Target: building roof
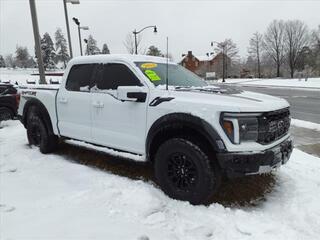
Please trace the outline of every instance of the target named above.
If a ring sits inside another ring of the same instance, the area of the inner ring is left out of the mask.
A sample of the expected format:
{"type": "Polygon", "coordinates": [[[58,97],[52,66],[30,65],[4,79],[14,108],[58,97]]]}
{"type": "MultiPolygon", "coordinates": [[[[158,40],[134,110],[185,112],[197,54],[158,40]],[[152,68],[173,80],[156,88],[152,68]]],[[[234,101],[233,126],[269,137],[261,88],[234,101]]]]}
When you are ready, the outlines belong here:
{"type": "MultiPolygon", "coordinates": [[[[209,55],[211,56],[205,55],[197,55],[199,56],[193,55],[197,60],[201,62],[206,61],[210,61],[216,57],[216,55],[214,54],[209,55]]],[[[181,58],[178,62],[179,63],[180,63],[189,55],[186,55],[182,57],[181,58]]]]}

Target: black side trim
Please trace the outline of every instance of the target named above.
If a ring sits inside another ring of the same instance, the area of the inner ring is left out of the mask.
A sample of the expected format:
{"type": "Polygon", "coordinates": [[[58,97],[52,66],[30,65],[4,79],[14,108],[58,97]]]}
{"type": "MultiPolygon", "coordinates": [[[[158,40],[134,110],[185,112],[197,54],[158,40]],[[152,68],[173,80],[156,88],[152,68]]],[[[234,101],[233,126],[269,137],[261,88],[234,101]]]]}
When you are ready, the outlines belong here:
{"type": "Polygon", "coordinates": [[[30,106],[37,106],[38,110],[39,110],[41,119],[43,120],[50,135],[54,135],[53,131],[52,122],[49,114],[46,108],[40,100],[34,98],[30,98],[25,104],[24,106],[22,119],[21,121],[25,127],[26,129],[27,125],[27,114],[30,106]]]}
{"type": "Polygon", "coordinates": [[[219,148],[217,141],[220,141],[223,146],[223,142],[221,138],[214,128],[208,123],[202,119],[196,116],[190,114],[184,113],[172,113],[167,115],[163,116],[153,123],[153,124],[149,130],[146,141],[146,155],[148,160],[150,160],[150,154],[152,150],[152,145],[154,141],[157,141],[157,135],[165,133],[168,136],[172,130],[179,128],[186,128],[191,129],[195,132],[202,136],[208,141],[211,146],[207,146],[211,148],[216,152],[226,152],[225,148],[223,149],[219,148]]]}
{"type": "Polygon", "coordinates": [[[163,102],[170,101],[174,99],[174,97],[157,97],[151,101],[149,105],[150,106],[156,106],[162,103],[163,102]]]}

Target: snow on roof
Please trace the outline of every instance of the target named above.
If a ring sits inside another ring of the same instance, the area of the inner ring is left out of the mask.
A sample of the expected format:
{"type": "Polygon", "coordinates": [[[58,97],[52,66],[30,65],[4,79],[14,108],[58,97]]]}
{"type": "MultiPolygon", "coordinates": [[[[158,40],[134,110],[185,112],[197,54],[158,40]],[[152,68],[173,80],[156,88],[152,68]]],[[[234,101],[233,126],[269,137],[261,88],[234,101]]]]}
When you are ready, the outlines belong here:
{"type": "Polygon", "coordinates": [[[211,56],[206,55],[198,56],[194,56],[200,61],[210,61],[216,56],[213,54],[209,55],[211,56]]]}
{"type": "MultiPolygon", "coordinates": [[[[217,55],[211,54],[210,56],[207,55],[193,56],[200,61],[210,61],[217,55]]],[[[189,55],[186,55],[182,57],[181,58],[178,62],[179,63],[180,63],[189,55]]]]}
{"type": "MultiPolygon", "coordinates": [[[[152,56],[144,55],[121,54],[100,54],[98,55],[82,56],[73,58],[71,61],[72,64],[86,63],[90,62],[94,63],[98,62],[119,61],[141,62],[149,62],[166,63],[168,58],[152,56]]],[[[170,65],[175,63],[169,60],[170,65]]]]}

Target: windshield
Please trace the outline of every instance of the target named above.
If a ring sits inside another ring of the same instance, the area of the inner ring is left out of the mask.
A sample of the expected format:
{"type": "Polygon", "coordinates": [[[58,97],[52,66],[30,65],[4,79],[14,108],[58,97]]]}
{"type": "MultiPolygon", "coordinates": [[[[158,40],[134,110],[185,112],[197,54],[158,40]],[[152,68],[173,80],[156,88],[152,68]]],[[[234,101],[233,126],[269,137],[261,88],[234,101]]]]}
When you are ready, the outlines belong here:
{"type": "MultiPolygon", "coordinates": [[[[168,64],[168,85],[172,86],[183,87],[201,87],[209,85],[206,82],[196,75],[182,66],[174,64],[168,64]]],[[[163,63],[145,62],[136,62],[137,67],[141,70],[146,77],[156,86],[162,85],[166,85],[167,64],[163,63]]]]}

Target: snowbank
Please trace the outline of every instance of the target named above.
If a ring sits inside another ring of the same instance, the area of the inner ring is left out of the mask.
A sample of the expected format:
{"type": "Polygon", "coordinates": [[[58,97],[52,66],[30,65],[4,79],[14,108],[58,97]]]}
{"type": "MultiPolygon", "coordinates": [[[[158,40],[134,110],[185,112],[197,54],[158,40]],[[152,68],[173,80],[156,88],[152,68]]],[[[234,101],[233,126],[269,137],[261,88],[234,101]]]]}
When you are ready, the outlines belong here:
{"type": "Polygon", "coordinates": [[[193,206],[188,203],[170,199],[151,183],[140,180],[134,180],[97,169],[76,163],[72,155],[66,156],[58,153],[46,155],[41,154],[36,148],[30,148],[27,144],[25,131],[21,124],[16,121],[1,122],[0,137],[0,229],[1,239],[148,239],[152,240],[163,239],[283,239],[319,239],[320,233],[320,181],[319,177],[320,159],[295,149],[290,161],[276,173],[276,183],[271,192],[262,197],[266,199],[255,206],[237,207],[225,207],[215,202],[209,206],[193,206]]]}
{"type": "MultiPolygon", "coordinates": [[[[18,83],[18,85],[24,85],[30,83],[38,83],[39,79],[39,76],[35,75],[30,75],[38,72],[38,70],[36,69],[10,69],[0,68],[0,82],[4,82],[6,83],[8,82],[12,84],[18,83]]],[[[46,80],[49,84],[50,80],[54,82],[60,82],[62,78],[61,76],[46,76],[46,80]]],[[[61,69],[59,72],[63,72],[61,69]]]]}
{"type": "MultiPolygon", "coordinates": [[[[230,83],[242,85],[264,86],[273,87],[290,87],[305,88],[309,89],[318,88],[320,89],[320,78],[310,78],[306,81],[303,79],[280,79],[274,78],[276,79],[226,79],[226,84],[230,83]]],[[[223,81],[220,79],[216,82],[220,83],[223,81]]]]}
{"type": "Polygon", "coordinates": [[[291,124],[297,127],[307,128],[313,130],[320,131],[320,124],[306,121],[297,119],[291,119],[291,124]]]}

